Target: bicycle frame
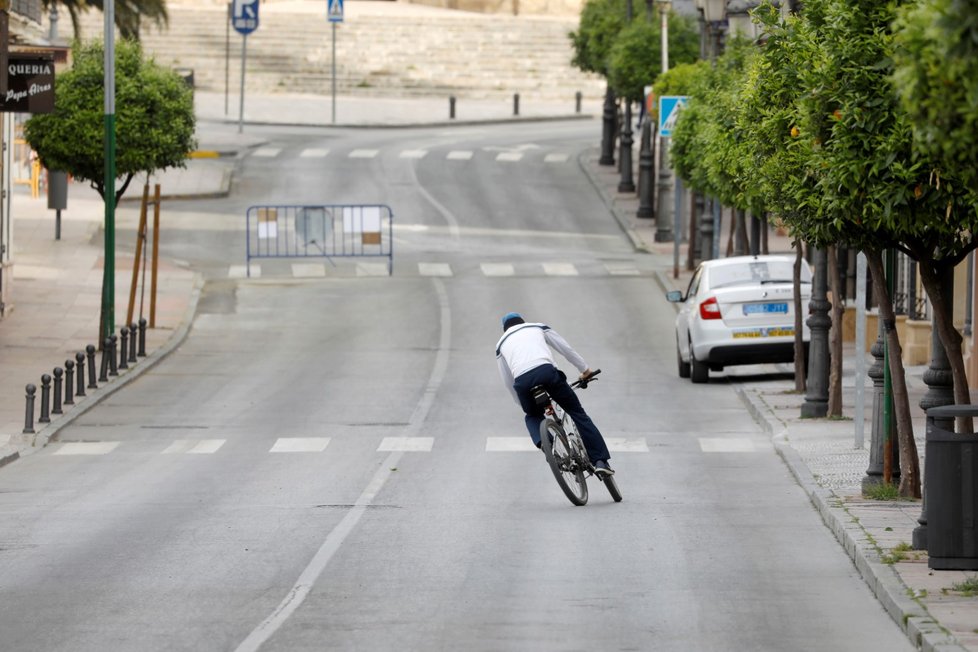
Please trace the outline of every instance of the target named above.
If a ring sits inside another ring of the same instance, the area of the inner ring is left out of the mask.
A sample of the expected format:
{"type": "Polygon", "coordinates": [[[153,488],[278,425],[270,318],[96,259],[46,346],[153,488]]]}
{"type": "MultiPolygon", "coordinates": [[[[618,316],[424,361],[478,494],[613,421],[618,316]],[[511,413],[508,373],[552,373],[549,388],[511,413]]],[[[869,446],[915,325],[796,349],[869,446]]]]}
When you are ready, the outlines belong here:
{"type": "Polygon", "coordinates": [[[545,418],[551,418],[561,426],[568,438],[568,442],[571,447],[571,457],[580,464],[587,476],[595,475],[595,468],[591,463],[585,449],[582,439],[574,422],[551,397],[550,402],[544,413],[545,418]]]}

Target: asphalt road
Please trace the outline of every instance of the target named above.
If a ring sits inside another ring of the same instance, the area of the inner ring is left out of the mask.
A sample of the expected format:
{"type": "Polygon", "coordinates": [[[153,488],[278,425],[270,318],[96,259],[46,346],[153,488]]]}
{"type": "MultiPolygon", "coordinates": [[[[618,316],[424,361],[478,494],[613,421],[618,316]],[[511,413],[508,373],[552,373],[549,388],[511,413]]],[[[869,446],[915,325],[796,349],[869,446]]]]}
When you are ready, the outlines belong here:
{"type": "Polygon", "coordinates": [[[0,646],[5,650],[870,650],[910,649],[909,643],[881,608],[722,376],[700,387],[676,378],[673,315],[651,275],[656,260],[633,252],[577,164],[577,154],[595,138],[593,122],[542,125],[368,132],[268,129],[270,155],[243,157],[231,199],[191,202],[169,210],[166,253],[187,260],[210,278],[189,338],[168,359],[61,431],[60,442],[0,470],[0,646]],[[589,506],[576,509],[561,495],[539,451],[511,450],[527,445],[521,415],[498,379],[493,353],[501,315],[511,309],[553,325],[604,375],[581,398],[612,447],[624,502],[615,505],[595,481],[589,506]],[[256,281],[227,278],[227,267],[243,259],[242,213],[247,204],[324,201],[389,203],[397,216],[395,276],[362,278],[339,271],[325,279],[299,280],[273,265],[256,281]],[[373,157],[348,158],[353,149],[377,150],[373,157]],[[308,149],[330,150],[319,159],[300,155],[308,149]]]}

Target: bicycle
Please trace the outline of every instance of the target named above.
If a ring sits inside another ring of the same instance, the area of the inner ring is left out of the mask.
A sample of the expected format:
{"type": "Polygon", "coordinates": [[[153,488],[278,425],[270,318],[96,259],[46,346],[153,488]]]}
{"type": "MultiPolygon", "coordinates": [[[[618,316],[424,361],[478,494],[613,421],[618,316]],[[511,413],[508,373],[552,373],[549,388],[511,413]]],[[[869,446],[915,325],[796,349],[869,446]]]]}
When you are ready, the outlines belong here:
{"type": "MultiPolygon", "coordinates": [[[[583,507],[588,501],[587,477],[596,476],[604,483],[615,502],[621,502],[622,496],[613,475],[603,476],[597,473],[589,458],[582,439],[574,422],[551,397],[543,386],[539,385],[531,389],[537,405],[544,407],[544,420],[540,425],[541,445],[548,463],[558,484],[572,504],[583,507]]],[[[571,383],[572,388],[586,389],[589,383],[600,373],[600,369],[595,371],[589,378],[571,383]]]]}

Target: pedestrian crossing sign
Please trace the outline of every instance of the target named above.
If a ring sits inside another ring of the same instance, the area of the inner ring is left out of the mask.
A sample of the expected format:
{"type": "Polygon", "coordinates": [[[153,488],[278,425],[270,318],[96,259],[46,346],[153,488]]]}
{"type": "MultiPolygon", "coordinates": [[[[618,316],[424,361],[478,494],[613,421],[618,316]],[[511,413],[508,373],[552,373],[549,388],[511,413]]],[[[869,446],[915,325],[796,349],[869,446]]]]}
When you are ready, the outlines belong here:
{"type": "Polygon", "coordinates": [[[344,11],[343,0],[327,0],[328,4],[328,19],[330,23],[343,22],[344,18],[344,11]]]}
{"type": "Polygon", "coordinates": [[[681,109],[685,107],[688,100],[688,96],[663,96],[659,98],[659,132],[662,137],[670,137],[681,109]]]}

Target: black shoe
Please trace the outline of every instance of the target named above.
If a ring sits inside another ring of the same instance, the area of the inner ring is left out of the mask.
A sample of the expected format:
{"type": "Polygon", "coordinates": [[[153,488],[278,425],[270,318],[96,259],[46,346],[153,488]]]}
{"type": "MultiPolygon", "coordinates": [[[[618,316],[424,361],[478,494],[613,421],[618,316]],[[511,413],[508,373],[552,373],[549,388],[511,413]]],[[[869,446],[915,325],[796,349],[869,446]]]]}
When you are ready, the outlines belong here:
{"type": "Polygon", "coordinates": [[[615,471],[611,468],[606,460],[601,460],[595,463],[595,474],[605,477],[609,476],[614,475],[615,471]]]}

